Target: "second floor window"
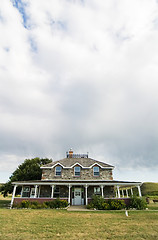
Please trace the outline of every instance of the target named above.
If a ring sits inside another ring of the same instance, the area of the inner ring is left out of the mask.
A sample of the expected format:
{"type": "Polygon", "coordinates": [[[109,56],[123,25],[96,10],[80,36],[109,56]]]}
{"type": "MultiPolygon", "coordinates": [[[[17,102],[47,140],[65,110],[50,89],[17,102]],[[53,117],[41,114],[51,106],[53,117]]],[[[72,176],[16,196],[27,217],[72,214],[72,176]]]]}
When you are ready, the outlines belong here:
{"type": "Polygon", "coordinates": [[[80,167],[75,167],[74,170],[75,176],[80,176],[80,167]]]}
{"type": "Polygon", "coordinates": [[[93,175],[95,176],[99,176],[99,167],[93,167],[93,175]]]}
{"type": "Polygon", "coordinates": [[[57,165],[56,169],[55,173],[56,171],[56,176],[61,176],[61,168],[62,167],[58,166],[57,165]]]}

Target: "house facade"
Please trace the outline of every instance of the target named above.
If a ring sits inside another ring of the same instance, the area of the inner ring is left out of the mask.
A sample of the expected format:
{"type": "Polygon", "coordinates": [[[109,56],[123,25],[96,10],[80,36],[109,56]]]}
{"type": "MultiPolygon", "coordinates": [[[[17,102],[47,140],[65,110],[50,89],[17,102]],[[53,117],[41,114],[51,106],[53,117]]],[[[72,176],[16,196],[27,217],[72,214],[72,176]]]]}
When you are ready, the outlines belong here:
{"type": "Polygon", "coordinates": [[[66,158],[50,163],[41,167],[42,171],[42,175],[41,180],[36,181],[14,182],[14,187],[11,205],[19,203],[23,200],[37,201],[41,203],[45,201],[51,201],[57,198],[67,200],[70,205],[87,205],[91,200],[94,195],[100,195],[106,199],[121,198],[125,200],[125,203],[129,198],[129,192],[131,196],[133,193],[132,188],[137,186],[139,195],[141,198],[141,192],[140,190],[141,182],[133,182],[117,181],[113,179],[113,172],[114,166],[105,163],[100,161],[89,158],[88,154],[74,154],[70,148],[70,152],[66,153],[66,158]],[[21,186],[21,197],[15,197],[16,191],[16,186],[21,186]]]}

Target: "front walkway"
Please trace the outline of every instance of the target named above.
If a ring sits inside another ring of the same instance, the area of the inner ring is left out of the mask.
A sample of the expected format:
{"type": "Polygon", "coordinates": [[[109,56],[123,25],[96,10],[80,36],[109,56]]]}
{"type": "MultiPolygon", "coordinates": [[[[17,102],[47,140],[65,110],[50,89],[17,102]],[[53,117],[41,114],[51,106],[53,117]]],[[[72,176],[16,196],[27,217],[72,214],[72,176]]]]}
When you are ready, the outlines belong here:
{"type": "Polygon", "coordinates": [[[68,206],[67,211],[93,211],[95,210],[89,209],[87,209],[85,205],[74,205],[69,207],[68,206]]]}

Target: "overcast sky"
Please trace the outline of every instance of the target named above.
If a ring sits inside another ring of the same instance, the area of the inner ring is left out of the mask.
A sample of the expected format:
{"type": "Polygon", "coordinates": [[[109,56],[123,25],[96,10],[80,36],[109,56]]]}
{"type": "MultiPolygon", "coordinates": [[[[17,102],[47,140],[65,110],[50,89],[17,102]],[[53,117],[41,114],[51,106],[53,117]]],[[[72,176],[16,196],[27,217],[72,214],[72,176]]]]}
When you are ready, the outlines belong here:
{"type": "Polygon", "coordinates": [[[0,7],[0,182],[7,181],[12,172],[27,158],[40,157],[46,157],[57,160],[65,157],[65,153],[71,146],[76,153],[84,153],[89,152],[89,157],[114,165],[114,178],[119,180],[140,181],[153,181],[158,182],[158,1],[153,0],[39,0],[0,0],[0,7]]]}

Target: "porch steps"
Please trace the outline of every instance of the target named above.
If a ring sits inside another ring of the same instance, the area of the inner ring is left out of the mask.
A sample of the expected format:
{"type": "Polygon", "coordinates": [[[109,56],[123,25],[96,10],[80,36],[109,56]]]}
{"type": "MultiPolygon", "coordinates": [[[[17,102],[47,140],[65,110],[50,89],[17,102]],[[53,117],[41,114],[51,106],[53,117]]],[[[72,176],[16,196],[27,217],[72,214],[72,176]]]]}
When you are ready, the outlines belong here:
{"type": "Polygon", "coordinates": [[[74,205],[69,207],[68,206],[67,211],[92,211],[94,210],[87,209],[85,205],[74,205]]]}

